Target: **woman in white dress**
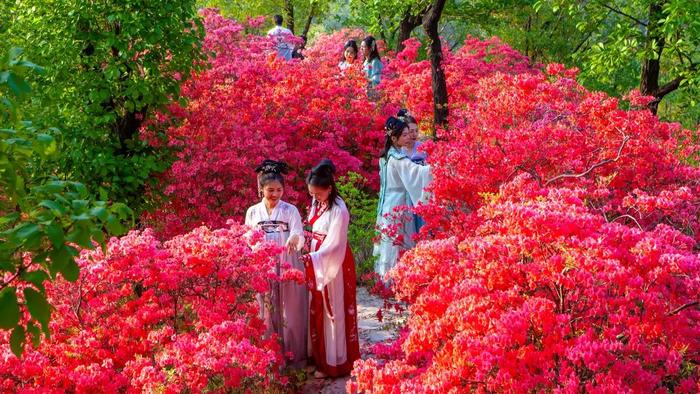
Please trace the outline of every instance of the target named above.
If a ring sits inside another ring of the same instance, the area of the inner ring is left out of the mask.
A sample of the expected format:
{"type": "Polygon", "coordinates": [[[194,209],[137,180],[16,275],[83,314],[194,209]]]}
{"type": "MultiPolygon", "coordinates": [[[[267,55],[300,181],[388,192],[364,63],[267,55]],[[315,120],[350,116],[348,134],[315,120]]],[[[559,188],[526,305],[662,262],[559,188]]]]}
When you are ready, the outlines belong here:
{"type": "Polygon", "coordinates": [[[381,154],[379,162],[380,170],[380,191],[377,215],[377,227],[382,233],[378,243],[374,246],[375,264],[375,272],[382,277],[396,264],[401,251],[412,248],[415,244],[413,237],[416,232],[416,226],[415,215],[411,212],[401,211],[402,207],[410,209],[414,207],[420,202],[424,202],[426,196],[424,190],[431,179],[430,167],[413,162],[402,150],[403,147],[410,146],[415,142],[415,134],[411,133],[407,124],[403,121],[394,117],[389,117],[386,122],[385,127],[386,140],[384,149],[381,154]]]}
{"type": "Polygon", "coordinates": [[[308,190],[313,199],[308,219],[308,230],[307,237],[310,241],[310,253],[302,257],[306,270],[307,286],[311,291],[310,314],[310,352],[317,369],[315,373],[316,378],[343,376],[350,372],[354,361],[360,357],[356,309],[356,281],[354,260],[347,239],[349,212],[343,200],[339,197],[334,178],[335,167],[331,161],[326,159],[313,168],[307,179],[308,190]]]}
{"type": "MultiPolygon", "coordinates": [[[[299,259],[299,252],[304,244],[303,227],[301,217],[296,207],[281,200],[284,190],[284,174],[288,173],[286,163],[270,160],[266,160],[256,168],[259,191],[262,198],[261,202],[250,207],[246,214],[245,224],[265,232],[265,239],[285,248],[279,257],[276,267],[276,274],[281,275],[288,265],[303,272],[304,268],[299,259]]],[[[308,320],[308,292],[304,285],[293,282],[273,282],[270,294],[258,298],[261,305],[261,315],[268,327],[268,332],[276,332],[282,341],[284,352],[293,354],[291,363],[296,365],[304,362],[307,358],[308,320]]]]}

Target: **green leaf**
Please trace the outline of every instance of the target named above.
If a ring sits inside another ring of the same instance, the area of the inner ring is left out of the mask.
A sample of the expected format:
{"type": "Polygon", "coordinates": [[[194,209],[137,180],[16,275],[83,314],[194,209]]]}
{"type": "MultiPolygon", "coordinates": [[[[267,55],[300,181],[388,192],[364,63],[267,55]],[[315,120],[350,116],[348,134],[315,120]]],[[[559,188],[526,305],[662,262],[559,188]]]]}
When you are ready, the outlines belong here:
{"type": "Polygon", "coordinates": [[[71,184],[79,194],[82,197],[86,197],[90,194],[89,193],[86,187],[82,183],[78,182],[71,182],[71,184]]]}
{"type": "Polygon", "coordinates": [[[10,73],[7,78],[7,85],[15,96],[22,96],[27,94],[31,92],[31,88],[24,79],[13,73],[10,73]]]}
{"type": "Polygon", "coordinates": [[[35,72],[39,74],[43,74],[45,72],[44,68],[33,63],[29,61],[23,60],[22,60],[18,62],[17,61],[16,65],[28,69],[30,69],[35,72]]]}
{"type": "Polygon", "coordinates": [[[83,213],[79,215],[71,215],[70,218],[75,221],[77,222],[84,221],[82,222],[89,221],[90,221],[92,217],[87,213],[83,213]]]}
{"type": "Polygon", "coordinates": [[[75,260],[71,258],[65,264],[60,272],[67,281],[71,282],[75,282],[79,277],[79,273],[80,269],[75,260]]]}
{"type": "Polygon", "coordinates": [[[101,245],[105,245],[105,235],[103,231],[99,228],[97,229],[96,229],[92,232],[92,236],[93,240],[97,242],[101,245]]]}
{"type": "Polygon", "coordinates": [[[9,329],[14,327],[18,324],[20,316],[20,312],[17,300],[15,287],[6,287],[0,294],[0,328],[5,329],[9,329]]]}
{"type": "Polygon", "coordinates": [[[73,200],[72,203],[72,208],[77,211],[81,211],[87,208],[87,207],[89,203],[87,200],[81,200],[83,199],[79,200],[73,200]]]}
{"type": "Polygon", "coordinates": [[[120,74],[120,73],[117,67],[113,65],[110,65],[105,69],[104,74],[108,81],[109,80],[114,80],[118,78],[120,74]]]}
{"type": "Polygon", "coordinates": [[[90,236],[90,229],[85,227],[81,225],[76,227],[68,234],[67,239],[68,240],[86,248],[92,249],[93,247],[90,236]]]}
{"type": "Polygon", "coordinates": [[[42,270],[38,270],[34,271],[26,272],[22,273],[21,278],[26,281],[33,284],[42,291],[45,291],[44,285],[44,281],[51,279],[46,272],[42,270]]]}
{"type": "Polygon", "coordinates": [[[39,346],[41,339],[41,333],[38,327],[30,322],[27,326],[27,330],[31,335],[32,343],[35,348],[39,346]]]}
{"type": "Polygon", "coordinates": [[[30,315],[44,326],[48,326],[51,313],[50,306],[44,295],[30,287],[24,288],[24,293],[30,315]]]}
{"type": "Polygon", "coordinates": [[[18,212],[14,212],[1,217],[0,218],[0,227],[10,224],[16,221],[20,217],[20,213],[18,212]]]}
{"type": "Polygon", "coordinates": [[[39,191],[47,193],[57,193],[61,192],[64,188],[66,183],[62,181],[50,181],[36,188],[39,191]]]}
{"type": "Polygon", "coordinates": [[[108,231],[111,235],[122,235],[122,234],[125,230],[124,228],[118,219],[114,216],[110,215],[105,225],[108,231]]]}
{"type": "Polygon", "coordinates": [[[46,234],[52,243],[55,249],[59,247],[64,244],[64,234],[63,229],[57,222],[53,222],[48,225],[45,229],[46,234]]]}
{"type": "Polygon", "coordinates": [[[51,259],[51,263],[49,266],[49,271],[54,278],[58,274],[56,273],[62,272],[64,268],[68,262],[73,256],[69,252],[69,247],[66,245],[61,246],[63,247],[53,249],[50,254],[51,259]]]}
{"type": "Polygon", "coordinates": [[[15,236],[20,240],[24,240],[40,232],[40,229],[38,225],[33,223],[23,223],[16,227],[15,228],[15,236]]]}
{"type": "Polygon", "coordinates": [[[19,47],[11,47],[8,54],[9,55],[10,65],[15,65],[19,58],[24,52],[23,48],[19,47]]]}
{"type": "Polygon", "coordinates": [[[95,207],[90,210],[90,214],[98,218],[103,221],[105,221],[109,215],[106,208],[98,206],[99,207],[95,207]]]}
{"type": "Polygon", "coordinates": [[[38,225],[34,223],[24,223],[15,228],[15,239],[20,243],[27,249],[33,249],[39,246],[40,244],[42,234],[40,229],[38,225]]]}
{"type": "Polygon", "coordinates": [[[25,339],[25,329],[21,326],[16,326],[12,332],[10,339],[10,346],[13,353],[19,358],[22,356],[25,339]]]}

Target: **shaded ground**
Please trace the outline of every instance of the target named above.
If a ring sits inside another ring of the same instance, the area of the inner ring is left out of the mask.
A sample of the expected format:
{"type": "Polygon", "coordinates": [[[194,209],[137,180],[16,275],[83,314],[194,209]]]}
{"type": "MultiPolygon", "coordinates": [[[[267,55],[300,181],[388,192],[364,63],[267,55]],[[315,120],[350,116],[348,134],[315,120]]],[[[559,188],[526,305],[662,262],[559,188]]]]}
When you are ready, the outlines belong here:
{"type": "MultiPolygon", "coordinates": [[[[358,328],[362,358],[366,358],[371,355],[370,350],[371,346],[377,343],[386,341],[395,338],[397,334],[397,327],[400,322],[401,317],[394,312],[383,311],[383,319],[380,323],[376,316],[377,312],[383,305],[383,300],[368,293],[367,289],[363,287],[358,287],[357,291],[358,323],[358,328]]],[[[345,385],[349,377],[334,379],[315,379],[311,376],[303,388],[303,393],[316,393],[333,394],[346,393],[345,385]]]]}

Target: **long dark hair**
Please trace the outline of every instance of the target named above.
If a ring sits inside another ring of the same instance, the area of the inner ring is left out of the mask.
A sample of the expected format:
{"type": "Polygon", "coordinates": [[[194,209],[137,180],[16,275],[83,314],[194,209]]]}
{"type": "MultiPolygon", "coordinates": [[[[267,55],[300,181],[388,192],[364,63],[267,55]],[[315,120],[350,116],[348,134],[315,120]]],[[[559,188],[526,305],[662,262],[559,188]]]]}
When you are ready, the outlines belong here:
{"type": "Polygon", "coordinates": [[[397,114],[396,117],[401,120],[408,124],[418,124],[415,118],[411,115],[407,109],[400,109],[397,114]]]}
{"type": "Polygon", "coordinates": [[[364,38],[363,41],[365,43],[366,47],[370,49],[370,53],[369,56],[368,61],[371,61],[375,59],[380,59],[380,55],[379,54],[376,39],[372,36],[371,35],[364,38]]]}
{"type": "Polygon", "coordinates": [[[339,195],[337,187],[335,183],[334,175],[337,169],[330,159],[323,159],[311,170],[306,179],[306,184],[313,186],[326,188],[330,187],[331,189],[328,200],[328,209],[332,208],[339,195]]]}
{"type": "Polygon", "coordinates": [[[359,54],[359,50],[356,41],[351,39],[345,43],[342,54],[341,55],[341,62],[345,61],[345,51],[349,48],[353,48],[355,52],[355,58],[356,60],[359,54]]]}
{"type": "Polygon", "coordinates": [[[404,130],[408,127],[406,123],[402,120],[392,116],[390,116],[385,123],[385,128],[384,128],[386,137],[384,147],[380,154],[380,158],[386,158],[389,151],[393,145],[392,136],[397,138],[401,136],[404,130]]]}
{"type": "Polygon", "coordinates": [[[279,182],[284,187],[284,174],[287,174],[289,167],[284,161],[277,161],[269,159],[265,159],[262,163],[255,168],[257,175],[258,186],[260,190],[265,187],[268,183],[275,181],[279,182]]]}

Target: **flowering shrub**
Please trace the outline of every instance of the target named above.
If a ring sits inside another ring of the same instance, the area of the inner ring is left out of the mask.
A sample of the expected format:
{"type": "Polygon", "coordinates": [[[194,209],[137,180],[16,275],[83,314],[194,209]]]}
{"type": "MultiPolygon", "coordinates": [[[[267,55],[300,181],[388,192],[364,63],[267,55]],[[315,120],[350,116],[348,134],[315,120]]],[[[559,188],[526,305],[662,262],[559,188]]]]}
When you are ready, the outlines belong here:
{"type": "MultiPolygon", "coordinates": [[[[627,97],[631,110],[623,110],[618,100],[584,90],[575,80],[576,71],[552,64],[542,70],[496,39],[481,41],[470,38],[458,52],[444,54],[451,106],[450,128],[437,131],[438,140],[424,144],[434,175],[431,202],[417,209],[426,222],[418,246],[405,254],[390,275],[394,288],[386,289],[378,281],[375,291],[408,304],[407,324],[396,342],[376,346],[373,358],[356,362],[351,390],[367,392],[695,392],[699,391],[700,334],[698,298],[700,291],[700,171],[686,163],[697,162],[699,148],[693,134],[637,108],[648,99],[634,92],[627,97]]],[[[272,258],[278,251],[237,225],[213,231],[199,225],[221,226],[257,200],[253,167],[264,158],[284,159],[293,167],[286,193],[291,203],[304,203],[303,173],[321,157],[332,157],[342,173],[353,170],[369,180],[369,189],[377,189],[376,152],[382,140],[381,120],[403,105],[429,125],[432,111],[428,62],[417,62],[417,41],[409,42],[405,51],[388,59],[379,102],[368,101],[360,68],[340,73],[337,66],[340,45],[358,32],[347,31],[320,38],[307,52],[306,60],[280,61],[267,38],[246,35],[246,27],[204,9],[210,68],[183,85],[187,106],[172,105],[169,143],[180,150],[177,162],[159,181],[170,201],[145,218],[166,235],[186,233],[161,244],[150,229],[111,241],[106,251],[83,252],[78,260],[82,269],[77,288],[59,280],[46,289],[56,310],[51,338],[33,349],[28,346],[22,363],[5,351],[0,369],[0,386],[5,391],[51,388],[58,392],[266,390],[286,383],[278,373],[282,360],[275,338],[265,339],[253,295],[266,290],[272,258]]],[[[301,281],[299,271],[280,279],[301,281]]]]}
{"type": "Polygon", "coordinates": [[[22,359],[15,358],[4,346],[0,368],[0,391],[31,391],[39,387],[44,392],[172,392],[214,390],[237,388],[266,388],[284,383],[278,372],[283,358],[276,338],[263,339],[264,324],[259,317],[255,294],[267,290],[269,272],[273,265],[278,248],[262,242],[261,234],[249,233],[247,228],[232,223],[228,228],[212,231],[203,226],[163,243],[157,241],[151,230],[133,231],[119,239],[113,237],[105,250],[83,251],[77,259],[81,269],[77,284],[58,281],[47,286],[49,300],[56,310],[51,321],[51,336],[35,349],[28,345],[22,359]]]}
{"type": "Polygon", "coordinates": [[[161,184],[169,201],[147,219],[167,235],[179,234],[203,223],[218,228],[230,217],[240,218],[250,204],[258,199],[253,168],[266,157],[285,161],[294,169],[288,177],[285,199],[300,206],[305,206],[309,198],[305,192],[304,178],[309,169],[325,156],[331,158],[337,166],[340,174],[353,170],[368,179],[370,187],[376,190],[378,186],[377,153],[380,149],[383,121],[380,108],[366,98],[364,78],[359,67],[341,75],[337,65],[345,36],[353,32],[344,32],[334,35],[338,41],[320,37],[317,45],[310,45],[305,60],[282,61],[275,56],[271,41],[264,37],[244,35],[241,24],[222,17],[213,10],[204,10],[203,14],[207,35],[203,48],[212,55],[210,69],[195,77],[182,88],[189,101],[186,107],[173,106],[172,112],[182,124],[169,130],[170,143],[180,150],[178,159],[163,178],[161,184]]]}
{"type": "MultiPolygon", "coordinates": [[[[636,109],[645,99],[634,92],[628,97],[632,110],[622,110],[618,100],[584,90],[574,79],[576,72],[554,64],[543,70],[528,67],[526,59],[494,40],[482,42],[468,40],[460,52],[444,54],[450,101],[450,128],[437,131],[438,141],[424,144],[434,175],[431,202],[417,209],[427,223],[421,234],[423,239],[414,250],[406,252],[390,275],[397,298],[410,304],[406,331],[395,343],[386,345],[370,359],[357,362],[353,373],[357,381],[348,385],[352,391],[372,392],[697,392],[700,387],[700,311],[697,298],[700,293],[700,171],[685,162],[697,162],[698,146],[692,132],[674,124],[660,122],[649,111],[636,109]]],[[[411,42],[390,68],[390,78],[383,82],[385,99],[405,102],[414,113],[430,123],[429,68],[426,62],[415,62],[416,44],[411,42]]]]}
{"type": "Polygon", "coordinates": [[[464,238],[453,237],[423,242],[407,253],[392,274],[399,298],[411,302],[407,336],[401,346],[403,357],[392,356],[383,364],[377,359],[356,364],[357,389],[367,392],[457,392],[470,389],[480,392],[515,392],[559,390],[563,392],[652,392],[665,389],[680,392],[696,392],[698,381],[697,361],[700,348],[700,313],[697,308],[697,296],[700,292],[700,258],[694,251],[694,240],[663,224],[650,231],[608,221],[585,203],[586,193],[583,189],[541,188],[521,174],[475,213],[481,224],[464,238]]]}

